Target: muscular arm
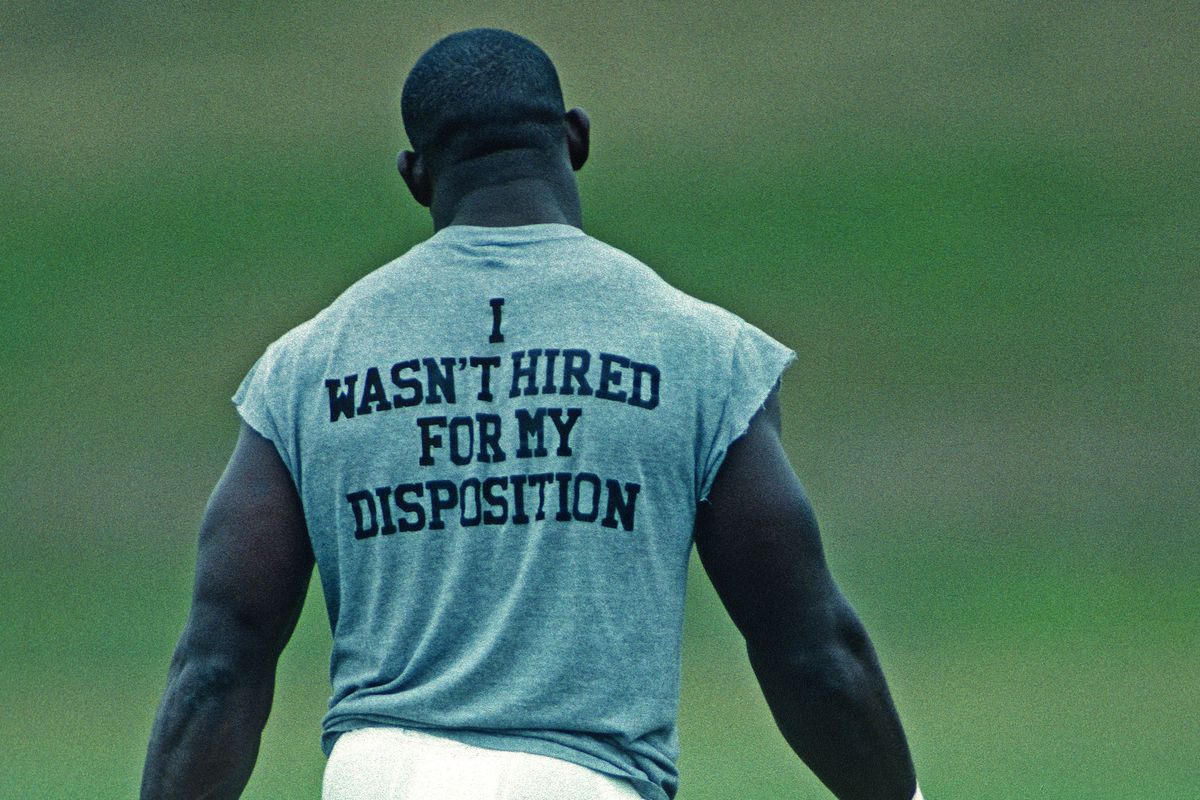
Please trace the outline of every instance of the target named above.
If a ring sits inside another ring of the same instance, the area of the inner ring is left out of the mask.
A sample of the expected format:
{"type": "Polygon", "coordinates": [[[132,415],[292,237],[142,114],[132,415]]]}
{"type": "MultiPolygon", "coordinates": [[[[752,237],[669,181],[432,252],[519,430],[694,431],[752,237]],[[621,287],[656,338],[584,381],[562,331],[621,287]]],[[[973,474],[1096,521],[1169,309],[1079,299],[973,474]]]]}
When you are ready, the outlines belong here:
{"type": "Polygon", "coordinates": [[[142,799],[238,798],[249,777],[257,755],[261,732],[270,711],[277,661],[298,620],[312,570],[313,558],[300,504],[290,477],[272,444],[244,424],[232,457],[208,504],[201,530],[192,609],[171,662],[167,686],[151,734],[141,790],[142,799]]]}
{"type": "Polygon", "coordinates": [[[774,394],[752,422],[747,433],[732,445],[697,518],[696,542],[701,561],[729,613],[746,640],[750,662],[778,726],[792,748],[839,800],[911,800],[915,790],[914,771],[902,728],[866,630],[828,572],[813,512],[779,442],[779,404],[774,394]]]}

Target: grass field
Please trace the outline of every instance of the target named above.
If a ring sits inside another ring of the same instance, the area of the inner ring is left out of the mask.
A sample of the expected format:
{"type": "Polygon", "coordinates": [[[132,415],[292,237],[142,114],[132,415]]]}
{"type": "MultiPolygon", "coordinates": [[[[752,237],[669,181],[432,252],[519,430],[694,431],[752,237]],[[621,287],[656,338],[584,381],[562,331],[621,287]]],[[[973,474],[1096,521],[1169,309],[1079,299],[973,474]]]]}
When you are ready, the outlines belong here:
{"type": "MultiPolygon", "coordinates": [[[[1193,66],[1200,16],[1196,4],[807,5],[753,1],[691,9],[663,3],[270,4],[147,12],[140,3],[105,2],[8,9],[0,29],[0,213],[0,363],[7,381],[0,432],[0,737],[6,744],[0,795],[25,798],[129,797],[136,789],[146,737],[187,604],[197,522],[237,431],[228,397],[263,347],[363,274],[429,234],[429,222],[407,198],[391,164],[401,146],[398,88],[414,58],[441,34],[482,23],[509,27],[537,39],[558,62],[569,102],[588,108],[594,123],[593,161],[581,175],[587,229],[642,258],[680,288],[733,309],[800,352],[784,386],[786,445],[820,515],[833,568],[873,634],[908,731],[925,794],[932,798],[1195,798],[1200,747],[1200,548],[1198,390],[1200,356],[1200,97],[1193,66]]],[[[697,565],[689,589],[681,715],[683,799],[828,797],[775,733],[731,626],[697,565]]],[[[315,595],[283,660],[276,704],[247,798],[316,797],[323,763],[316,741],[327,694],[328,632],[315,595]]]]}

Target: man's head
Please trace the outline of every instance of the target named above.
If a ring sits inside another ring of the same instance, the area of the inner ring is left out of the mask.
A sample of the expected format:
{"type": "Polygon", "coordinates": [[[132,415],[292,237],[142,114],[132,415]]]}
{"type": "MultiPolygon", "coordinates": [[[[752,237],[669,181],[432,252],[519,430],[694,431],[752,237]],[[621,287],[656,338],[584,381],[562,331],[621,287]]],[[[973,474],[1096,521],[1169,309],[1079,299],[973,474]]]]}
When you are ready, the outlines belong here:
{"type": "MultiPolygon", "coordinates": [[[[399,169],[417,201],[429,206],[435,182],[464,163],[473,163],[486,174],[488,156],[505,156],[508,163],[520,158],[530,165],[541,162],[543,171],[580,169],[588,155],[588,119],[580,109],[565,110],[558,75],[547,53],[527,39],[506,31],[494,29],[472,29],[444,37],[420,57],[405,81],[400,104],[405,128],[413,149],[400,154],[399,169]]],[[[491,159],[493,169],[499,159],[491,159]]]]}
{"type": "Polygon", "coordinates": [[[531,41],[510,32],[493,29],[474,29],[450,35],[438,42],[419,59],[403,85],[402,112],[405,128],[415,151],[428,155],[468,139],[481,151],[492,145],[544,146],[561,126],[565,110],[557,73],[547,54],[531,41]]]}

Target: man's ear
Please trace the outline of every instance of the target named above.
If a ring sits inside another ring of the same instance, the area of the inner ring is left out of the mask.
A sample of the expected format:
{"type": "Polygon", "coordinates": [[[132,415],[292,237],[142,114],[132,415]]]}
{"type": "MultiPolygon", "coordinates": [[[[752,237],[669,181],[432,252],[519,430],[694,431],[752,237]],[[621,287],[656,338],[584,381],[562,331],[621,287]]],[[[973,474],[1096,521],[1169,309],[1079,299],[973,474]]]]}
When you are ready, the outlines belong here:
{"type": "Polygon", "coordinates": [[[421,206],[429,207],[432,199],[432,187],[429,175],[423,158],[413,151],[405,150],[398,155],[397,162],[398,170],[413,197],[421,206]]]}
{"type": "Polygon", "coordinates": [[[580,108],[574,108],[566,113],[565,117],[568,152],[572,169],[576,171],[580,170],[586,162],[589,154],[590,144],[590,119],[584,110],[580,108]]]}

